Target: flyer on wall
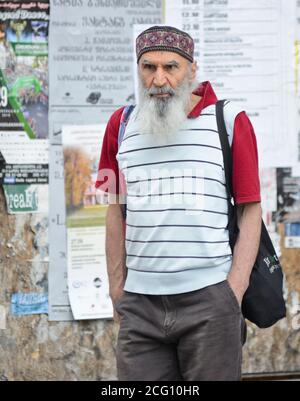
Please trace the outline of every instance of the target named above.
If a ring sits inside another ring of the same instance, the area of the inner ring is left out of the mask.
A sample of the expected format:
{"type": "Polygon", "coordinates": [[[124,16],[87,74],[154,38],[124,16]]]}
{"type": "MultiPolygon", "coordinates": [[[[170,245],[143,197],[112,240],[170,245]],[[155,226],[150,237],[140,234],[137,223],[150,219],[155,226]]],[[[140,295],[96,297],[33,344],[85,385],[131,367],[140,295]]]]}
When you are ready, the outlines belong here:
{"type": "Polygon", "coordinates": [[[112,306],[109,294],[108,282],[106,270],[105,243],[105,219],[107,207],[101,203],[101,195],[96,192],[95,184],[98,171],[99,153],[106,125],[89,125],[85,126],[67,125],[62,127],[63,152],[64,156],[64,176],[66,208],[68,277],[69,299],[75,320],[87,319],[112,318],[112,306]]]}
{"type": "Polygon", "coordinates": [[[132,29],[134,24],[160,24],[162,19],[162,0],[136,1],[109,1],[83,0],[79,3],[73,2],[51,2],[50,45],[50,77],[51,83],[50,92],[51,112],[57,120],[66,117],[66,112],[72,114],[73,118],[81,117],[86,121],[94,123],[107,121],[113,111],[124,105],[134,103],[133,61],[135,56],[132,50],[132,29]]]}
{"type": "Polygon", "coordinates": [[[285,166],[297,161],[297,140],[296,98],[294,88],[294,69],[295,11],[296,1],[272,0],[265,1],[257,0],[243,0],[243,7],[239,0],[215,1],[194,0],[196,1],[173,0],[166,9],[166,20],[167,24],[175,25],[191,34],[196,42],[195,58],[198,63],[198,71],[199,81],[211,81],[219,99],[228,99],[235,103],[249,115],[256,134],[260,159],[260,167],[266,168],[271,167],[285,166]]]}
{"type": "Polygon", "coordinates": [[[48,2],[35,2],[27,3],[21,2],[0,2],[0,79],[1,101],[0,113],[1,119],[1,130],[25,131],[29,138],[40,139],[48,137],[48,40],[49,6],[48,2]]]}
{"type": "Polygon", "coordinates": [[[47,202],[44,195],[47,189],[42,190],[38,185],[48,186],[48,44],[49,1],[29,2],[0,2],[0,182],[3,186],[6,196],[8,213],[43,213],[47,211],[47,202]],[[36,162],[30,157],[39,154],[40,162],[36,162]],[[16,202],[10,202],[15,198],[16,202]]]}
{"type": "Polygon", "coordinates": [[[284,168],[277,168],[276,172],[277,176],[277,194],[276,221],[282,223],[294,223],[300,221],[300,177],[292,176],[292,167],[288,167],[284,168]]]}

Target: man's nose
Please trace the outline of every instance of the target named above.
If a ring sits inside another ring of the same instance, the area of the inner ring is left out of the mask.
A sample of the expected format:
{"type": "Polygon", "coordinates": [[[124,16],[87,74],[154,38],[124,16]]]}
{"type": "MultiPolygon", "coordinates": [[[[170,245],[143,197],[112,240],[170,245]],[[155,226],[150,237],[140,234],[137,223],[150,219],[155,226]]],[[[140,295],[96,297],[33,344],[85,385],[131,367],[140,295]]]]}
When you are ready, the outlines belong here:
{"type": "Polygon", "coordinates": [[[156,69],[153,81],[153,84],[158,87],[162,87],[166,85],[167,83],[167,79],[164,70],[161,68],[157,68],[157,71],[156,69]]]}

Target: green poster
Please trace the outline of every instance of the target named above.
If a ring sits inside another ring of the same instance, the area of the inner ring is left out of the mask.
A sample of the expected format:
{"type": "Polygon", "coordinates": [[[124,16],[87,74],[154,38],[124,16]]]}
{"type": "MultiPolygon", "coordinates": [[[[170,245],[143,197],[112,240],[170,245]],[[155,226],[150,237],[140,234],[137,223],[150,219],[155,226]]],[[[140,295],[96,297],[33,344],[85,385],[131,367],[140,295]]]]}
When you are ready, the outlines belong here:
{"type": "Polygon", "coordinates": [[[3,185],[4,190],[6,199],[8,213],[12,214],[31,213],[43,213],[47,212],[48,192],[48,185],[3,185]]]}
{"type": "Polygon", "coordinates": [[[48,138],[48,35],[49,13],[49,1],[44,1],[27,3],[23,1],[0,2],[0,113],[1,129],[7,131],[25,131],[29,138],[48,138]]]}

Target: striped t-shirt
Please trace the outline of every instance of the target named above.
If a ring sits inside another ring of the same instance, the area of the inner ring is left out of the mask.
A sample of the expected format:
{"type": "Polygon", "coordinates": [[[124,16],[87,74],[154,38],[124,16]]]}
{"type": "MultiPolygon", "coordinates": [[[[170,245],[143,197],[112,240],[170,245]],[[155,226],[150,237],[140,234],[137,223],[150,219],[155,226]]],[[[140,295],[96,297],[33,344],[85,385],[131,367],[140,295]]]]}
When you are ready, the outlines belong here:
{"type": "MultiPolygon", "coordinates": [[[[199,117],[194,119],[187,119],[179,131],[168,137],[138,133],[139,118],[137,107],[130,117],[123,139],[116,157],[121,171],[125,178],[127,193],[126,244],[126,264],[128,271],[125,287],[126,291],[148,294],[174,294],[192,291],[225,280],[231,267],[232,255],[229,243],[228,230],[227,198],[222,151],[219,138],[214,104],[203,109],[199,117]]],[[[232,133],[235,117],[240,111],[230,103],[225,106],[225,121],[232,140],[232,133]]]]}

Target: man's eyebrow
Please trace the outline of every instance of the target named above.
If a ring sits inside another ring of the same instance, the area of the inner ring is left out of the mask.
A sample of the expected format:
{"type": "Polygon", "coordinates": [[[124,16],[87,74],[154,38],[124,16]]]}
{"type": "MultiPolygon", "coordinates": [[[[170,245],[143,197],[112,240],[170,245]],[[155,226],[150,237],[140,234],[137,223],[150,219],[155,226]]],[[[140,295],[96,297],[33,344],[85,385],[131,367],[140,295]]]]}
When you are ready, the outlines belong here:
{"type": "Polygon", "coordinates": [[[164,65],[171,66],[179,66],[179,63],[177,61],[173,60],[169,62],[164,65]]]}
{"type": "MultiPolygon", "coordinates": [[[[170,61],[164,64],[164,66],[174,66],[178,67],[179,65],[179,63],[177,61],[173,60],[170,61]]],[[[149,60],[145,59],[142,62],[142,64],[147,65],[155,66],[156,64],[149,60]]]]}
{"type": "Polygon", "coordinates": [[[154,63],[146,59],[145,58],[142,62],[142,64],[154,65],[154,63]]]}

